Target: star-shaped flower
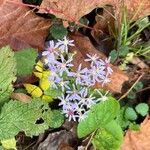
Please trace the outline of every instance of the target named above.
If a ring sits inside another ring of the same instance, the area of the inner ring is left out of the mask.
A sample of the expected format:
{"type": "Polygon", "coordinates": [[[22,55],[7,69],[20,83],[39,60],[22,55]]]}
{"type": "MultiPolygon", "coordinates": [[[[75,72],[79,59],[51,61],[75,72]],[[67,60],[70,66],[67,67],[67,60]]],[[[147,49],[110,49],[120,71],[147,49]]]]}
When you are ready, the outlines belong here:
{"type": "Polygon", "coordinates": [[[64,108],[63,112],[68,119],[69,117],[69,121],[74,120],[72,121],[76,121],[78,117],[77,113],[76,115],[76,110],[78,106],[76,103],[71,102],[67,104],[65,110],[64,108]]]}
{"type": "Polygon", "coordinates": [[[74,43],[74,40],[70,40],[66,38],[66,36],[62,39],[64,40],[58,40],[57,44],[56,45],[58,48],[64,52],[68,53],[68,46],[74,46],[73,41],[74,43]]]}
{"type": "Polygon", "coordinates": [[[91,94],[89,97],[88,93],[88,89],[86,88],[84,88],[79,92],[81,96],[80,95],[79,103],[78,104],[85,107],[89,108],[96,103],[95,98],[94,96],[93,98],[91,94]]]}
{"type": "Polygon", "coordinates": [[[63,106],[63,110],[66,109],[67,106],[70,101],[69,97],[71,96],[69,95],[68,95],[65,97],[63,93],[60,98],[59,96],[58,99],[62,101],[59,103],[59,106],[63,106]]]}
{"type": "Polygon", "coordinates": [[[76,100],[80,99],[79,93],[75,86],[75,84],[73,84],[73,89],[65,92],[68,94],[70,94],[70,99],[72,100],[76,100]]]}
{"type": "Polygon", "coordinates": [[[113,71],[110,65],[110,58],[111,57],[107,58],[104,60],[100,60],[102,65],[104,66],[106,70],[106,74],[109,75],[110,75],[114,72],[113,71]]]}
{"type": "Polygon", "coordinates": [[[69,70],[68,69],[74,65],[71,63],[72,59],[73,58],[71,58],[67,60],[65,59],[63,55],[61,55],[60,58],[62,60],[55,62],[58,69],[59,69],[59,73],[62,77],[63,72],[69,73],[69,70]],[[61,61],[61,62],[60,63],[60,61],[61,61]]]}
{"type": "Polygon", "coordinates": [[[66,89],[70,89],[69,85],[69,81],[66,81],[62,78],[57,78],[59,79],[55,80],[55,83],[59,86],[61,87],[63,93],[66,89]]]}
{"type": "Polygon", "coordinates": [[[70,72],[69,71],[68,76],[75,77],[75,83],[80,85],[84,85],[86,83],[84,82],[88,80],[87,76],[88,72],[88,69],[87,68],[81,69],[82,65],[80,64],[76,72],[70,72]]]}
{"type": "Polygon", "coordinates": [[[96,62],[99,58],[97,55],[97,54],[92,55],[88,54],[87,55],[88,58],[84,60],[86,61],[90,61],[92,65],[96,63],[96,62]]]}

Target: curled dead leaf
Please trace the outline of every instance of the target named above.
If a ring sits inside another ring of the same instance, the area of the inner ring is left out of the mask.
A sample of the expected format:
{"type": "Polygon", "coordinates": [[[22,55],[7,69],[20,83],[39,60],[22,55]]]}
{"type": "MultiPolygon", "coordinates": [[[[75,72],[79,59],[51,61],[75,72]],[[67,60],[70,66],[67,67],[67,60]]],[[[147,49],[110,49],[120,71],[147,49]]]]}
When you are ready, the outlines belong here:
{"type": "MultiPolygon", "coordinates": [[[[102,59],[105,59],[106,57],[103,53],[95,49],[95,48],[90,41],[89,38],[80,34],[74,34],[76,35],[71,35],[71,39],[73,39],[75,43],[75,47],[73,47],[71,48],[71,52],[75,52],[76,54],[74,58],[73,65],[74,63],[74,70],[76,70],[80,63],[81,63],[83,67],[88,67],[91,65],[83,60],[87,57],[86,54],[91,54],[89,55],[97,54],[98,57],[102,59]]],[[[111,66],[113,70],[113,74],[110,77],[111,82],[109,83],[105,86],[103,88],[111,91],[112,92],[121,92],[122,86],[123,83],[128,80],[128,76],[125,74],[120,70],[116,67],[112,65],[111,66]]],[[[101,84],[96,83],[95,88],[100,88],[102,87],[101,84]]]]}
{"type": "Polygon", "coordinates": [[[127,131],[127,132],[125,136],[123,145],[122,146],[121,150],[150,150],[150,120],[149,116],[147,116],[144,121],[141,125],[140,127],[140,131],[129,131],[131,130],[127,131]]]}
{"type": "Polygon", "coordinates": [[[99,48],[105,52],[107,55],[112,50],[114,46],[114,42],[113,42],[111,37],[113,37],[113,35],[110,35],[111,33],[115,31],[115,20],[116,18],[114,16],[114,11],[112,6],[105,6],[104,8],[103,6],[103,11],[101,13],[97,14],[95,18],[96,22],[94,26],[93,27],[94,30],[91,31],[91,34],[97,43],[98,44],[98,48],[99,48]],[[112,32],[109,31],[111,30],[112,32]]]}
{"type": "Polygon", "coordinates": [[[89,13],[94,9],[98,7],[102,7],[106,5],[110,5],[114,7],[115,9],[115,16],[118,16],[121,11],[120,7],[123,3],[124,1],[124,6],[126,6],[129,13],[129,15],[128,13],[129,18],[136,19],[140,17],[149,15],[150,13],[150,1],[148,0],[126,0],[122,1],[118,0],[62,0],[43,0],[41,5],[40,8],[40,13],[48,13],[48,12],[52,13],[58,17],[59,18],[70,21],[75,22],[79,20],[80,18],[89,13]],[[44,9],[44,8],[48,8],[49,9],[44,9]]]}
{"type": "Polygon", "coordinates": [[[21,101],[22,102],[26,103],[30,102],[32,98],[29,96],[23,93],[12,93],[11,96],[12,99],[21,101]]]}
{"type": "MultiPolygon", "coordinates": [[[[8,44],[14,49],[16,50],[24,48],[31,47],[41,49],[44,47],[44,42],[46,37],[48,33],[48,28],[50,27],[51,23],[51,21],[38,16],[28,8],[21,5],[16,4],[11,2],[13,0],[1,0],[0,3],[0,28],[0,47],[1,47],[8,44]]],[[[19,0],[15,0],[15,2],[22,2],[19,0]]]]}

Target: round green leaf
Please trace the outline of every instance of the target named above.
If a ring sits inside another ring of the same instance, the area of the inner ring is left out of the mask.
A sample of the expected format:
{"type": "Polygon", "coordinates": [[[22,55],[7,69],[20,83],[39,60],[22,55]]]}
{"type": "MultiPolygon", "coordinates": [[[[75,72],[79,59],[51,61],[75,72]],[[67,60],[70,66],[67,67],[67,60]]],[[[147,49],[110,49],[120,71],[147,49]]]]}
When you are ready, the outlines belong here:
{"type": "Polygon", "coordinates": [[[81,138],[86,136],[100,127],[102,127],[106,125],[106,124],[110,122],[116,117],[119,112],[120,106],[117,100],[111,97],[108,97],[108,100],[105,101],[97,104],[93,106],[89,112],[87,117],[82,121],[78,124],[77,133],[78,133],[78,137],[81,138]]]}
{"type": "Polygon", "coordinates": [[[138,82],[134,87],[135,90],[137,91],[142,89],[143,87],[143,83],[142,82],[138,82]]]}
{"type": "Polygon", "coordinates": [[[123,57],[127,57],[126,56],[129,52],[129,50],[128,46],[121,46],[119,50],[119,56],[123,57]]]}
{"type": "Polygon", "coordinates": [[[68,32],[66,28],[65,29],[63,25],[54,24],[50,29],[50,32],[53,37],[53,38],[57,39],[61,39],[68,34],[68,32]]]}
{"type": "Polygon", "coordinates": [[[141,115],[142,116],[146,116],[149,110],[149,106],[145,103],[142,103],[138,104],[135,108],[137,113],[141,115]]]}
{"type": "Polygon", "coordinates": [[[111,59],[112,64],[115,60],[116,60],[118,55],[116,50],[112,50],[109,55],[111,59]]]}
{"type": "Polygon", "coordinates": [[[134,109],[130,107],[128,107],[125,111],[125,118],[129,120],[136,120],[137,119],[137,115],[134,109]]]}
{"type": "Polygon", "coordinates": [[[127,96],[127,98],[131,99],[135,99],[136,97],[136,95],[134,91],[130,91],[127,96]]]}
{"type": "Polygon", "coordinates": [[[116,122],[116,120],[115,122],[114,120],[109,123],[103,128],[99,128],[97,132],[92,141],[93,145],[94,145],[95,149],[100,150],[118,150],[120,147],[123,141],[123,132],[121,128],[116,122]]]}

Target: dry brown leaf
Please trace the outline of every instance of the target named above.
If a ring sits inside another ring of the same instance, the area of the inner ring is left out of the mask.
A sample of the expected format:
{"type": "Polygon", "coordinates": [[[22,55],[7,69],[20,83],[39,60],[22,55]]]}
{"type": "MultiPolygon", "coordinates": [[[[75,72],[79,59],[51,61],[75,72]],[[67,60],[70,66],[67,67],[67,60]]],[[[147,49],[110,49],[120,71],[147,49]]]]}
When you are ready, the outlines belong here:
{"type": "MultiPolygon", "coordinates": [[[[6,0],[0,0],[0,47],[1,47],[8,44],[14,49],[20,49],[30,47],[41,49],[44,47],[44,42],[46,37],[48,33],[48,28],[50,27],[51,23],[51,21],[38,16],[28,8],[11,2],[6,0]]],[[[16,0],[14,1],[20,2],[20,0],[16,0]]]]}
{"type": "MultiPolygon", "coordinates": [[[[102,7],[106,5],[110,5],[114,7],[115,9],[115,16],[119,16],[118,15],[120,12],[121,1],[119,0],[43,0],[41,5],[40,8],[41,8],[39,12],[47,13],[48,11],[52,13],[58,17],[69,21],[77,21],[83,16],[89,13],[94,9],[98,7],[102,7]],[[44,8],[48,8],[49,9],[44,9],[44,8]]],[[[126,6],[129,13],[129,18],[137,19],[137,18],[148,15],[150,14],[150,0],[124,0],[124,5],[126,6]]]]}
{"type": "MultiPolygon", "coordinates": [[[[98,48],[103,51],[106,53],[104,54],[109,54],[109,53],[114,47],[114,41],[113,43],[110,33],[111,35],[110,28],[111,30],[111,31],[115,31],[115,23],[114,12],[113,7],[109,6],[105,6],[102,13],[96,15],[95,20],[96,20],[96,24],[92,27],[95,29],[91,31],[91,34],[97,43],[98,44],[98,48]],[[103,32],[100,32],[101,31],[103,32]]],[[[113,38],[113,35],[112,36],[113,38]]]]}
{"type": "MultiPolygon", "coordinates": [[[[76,53],[73,64],[74,64],[74,70],[78,67],[81,62],[82,64],[82,66],[84,67],[88,67],[91,65],[83,60],[86,58],[87,53],[91,55],[96,54],[102,59],[104,59],[107,57],[101,52],[100,52],[97,50],[95,48],[91,43],[88,37],[84,36],[80,34],[75,34],[77,35],[71,35],[71,39],[73,39],[75,43],[75,47],[73,47],[72,46],[71,51],[76,53]]],[[[107,84],[108,85],[103,87],[103,88],[111,91],[112,92],[121,92],[122,86],[123,83],[128,80],[128,76],[126,75],[120,70],[116,67],[111,65],[114,72],[113,73],[110,77],[111,81],[111,82],[107,84]]],[[[97,83],[95,86],[96,88],[100,88],[101,86],[101,85],[97,83]]]]}
{"type": "MultiPolygon", "coordinates": [[[[109,30],[108,27],[110,26],[112,30],[114,27],[114,23],[115,19],[113,15],[114,15],[113,12],[113,8],[109,6],[103,8],[106,8],[104,9],[102,14],[101,15],[97,14],[95,18],[96,22],[97,23],[93,26],[94,30],[93,29],[91,33],[93,37],[97,42],[98,44],[99,42],[99,38],[102,38],[100,37],[104,38],[105,34],[109,34],[109,30]],[[102,31],[104,32],[99,32],[102,31]]],[[[104,40],[103,38],[102,40],[104,40]]]]}
{"type": "Polygon", "coordinates": [[[22,102],[27,103],[31,101],[33,99],[31,97],[23,93],[12,93],[11,96],[12,99],[21,101],[22,102]]]}
{"type": "Polygon", "coordinates": [[[133,64],[136,65],[142,69],[149,69],[149,66],[148,65],[143,62],[145,61],[143,61],[138,57],[135,56],[132,58],[133,59],[129,61],[133,64]]]}
{"type": "Polygon", "coordinates": [[[61,143],[58,148],[58,150],[75,150],[67,144],[65,143],[61,143]]]}
{"type": "Polygon", "coordinates": [[[149,116],[147,116],[142,124],[141,123],[140,131],[129,131],[131,130],[127,131],[127,132],[125,136],[123,145],[122,146],[121,150],[150,150],[150,120],[149,116]]]}
{"type": "Polygon", "coordinates": [[[132,18],[130,19],[135,20],[141,17],[147,16],[150,15],[150,0],[125,0],[125,6],[126,6],[128,11],[127,11],[129,18],[132,18]]]}
{"type": "Polygon", "coordinates": [[[51,9],[53,14],[60,18],[71,21],[77,21],[83,16],[87,14],[93,10],[95,8],[99,6],[99,2],[101,7],[107,4],[108,4],[112,5],[114,0],[104,0],[100,1],[96,0],[62,0],[43,0],[41,5],[40,8],[41,8],[40,11],[41,13],[46,11],[42,8],[49,7],[49,9],[51,9]]]}

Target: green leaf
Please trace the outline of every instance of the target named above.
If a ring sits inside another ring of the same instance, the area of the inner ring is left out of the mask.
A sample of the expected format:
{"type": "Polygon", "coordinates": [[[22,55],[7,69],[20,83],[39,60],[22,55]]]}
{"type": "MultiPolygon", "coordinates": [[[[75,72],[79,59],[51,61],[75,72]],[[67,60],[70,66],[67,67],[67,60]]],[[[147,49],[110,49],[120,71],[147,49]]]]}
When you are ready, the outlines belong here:
{"type": "Polygon", "coordinates": [[[64,115],[58,110],[52,110],[54,111],[50,111],[52,112],[48,114],[49,113],[45,114],[45,120],[46,120],[48,125],[52,128],[58,128],[63,124],[64,120],[64,115]]]}
{"type": "Polygon", "coordinates": [[[129,125],[130,121],[123,116],[125,116],[125,112],[126,108],[124,107],[122,107],[119,112],[118,117],[117,115],[116,122],[122,127],[120,128],[126,129],[129,125]]]}
{"type": "Polygon", "coordinates": [[[17,74],[21,76],[22,75],[27,75],[32,74],[33,66],[35,65],[35,61],[38,55],[38,53],[35,49],[29,48],[27,49],[25,49],[15,52],[15,56],[17,63],[17,74]]]}
{"type": "Polygon", "coordinates": [[[50,87],[51,88],[48,88],[45,92],[44,90],[44,94],[53,98],[57,98],[59,95],[60,97],[62,93],[61,90],[58,89],[54,89],[50,87]]]}
{"type": "Polygon", "coordinates": [[[136,97],[136,95],[134,91],[132,90],[128,93],[127,98],[131,99],[135,99],[136,97]]]}
{"type": "Polygon", "coordinates": [[[140,29],[141,28],[142,28],[148,24],[149,24],[149,18],[148,17],[144,17],[144,18],[137,20],[136,23],[140,29]]]}
{"type": "Polygon", "coordinates": [[[113,120],[117,115],[119,111],[120,107],[120,106],[118,102],[118,101],[111,97],[109,97],[108,100],[105,101],[97,104],[93,106],[88,114],[87,118],[86,118],[82,121],[79,123],[77,130],[78,137],[81,138],[86,136],[100,127],[102,127],[104,126],[113,120]]]}
{"type": "Polygon", "coordinates": [[[143,117],[147,115],[149,110],[149,106],[145,103],[142,103],[138,104],[135,108],[136,112],[142,116],[143,116],[143,117]]]}
{"type": "Polygon", "coordinates": [[[134,131],[140,131],[140,125],[139,124],[131,123],[130,122],[129,129],[130,129],[134,131]]]}
{"type": "Polygon", "coordinates": [[[133,89],[135,89],[137,91],[142,89],[143,87],[143,83],[142,82],[138,82],[134,87],[133,89]]]}
{"type": "Polygon", "coordinates": [[[117,51],[116,50],[112,50],[109,55],[111,57],[111,61],[112,63],[117,59],[118,55],[117,51]]]}
{"type": "Polygon", "coordinates": [[[127,109],[126,107],[125,114],[125,118],[129,120],[133,120],[133,121],[137,119],[137,115],[134,109],[130,107],[128,107],[127,109]]]}
{"type": "Polygon", "coordinates": [[[122,57],[127,57],[125,56],[129,53],[129,49],[127,45],[123,46],[121,46],[119,50],[119,56],[122,57]]]}
{"type": "Polygon", "coordinates": [[[9,46],[7,46],[0,49],[0,102],[1,104],[7,100],[7,102],[9,98],[11,93],[12,93],[13,90],[12,81],[13,83],[16,79],[16,62],[14,58],[14,53],[9,46]]]}
{"type": "Polygon", "coordinates": [[[64,28],[64,26],[60,24],[56,24],[52,25],[52,27],[50,28],[50,32],[53,37],[53,38],[57,39],[61,39],[68,34],[68,32],[66,28],[64,28]]]}
{"type": "Polygon", "coordinates": [[[51,115],[51,111],[49,109],[48,104],[43,102],[43,101],[38,99],[34,99],[29,103],[25,103],[18,101],[14,101],[12,100],[5,104],[2,108],[0,116],[0,139],[2,140],[11,138],[18,134],[19,131],[24,131],[27,136],[40,135],[38,134],[42,132],[49,127],[47,123],[44,119],[46,117],[42,116],[45,115],[45,114],[50,116],[51,115]],[[40,119],[44,120],[40,123],[37,123],[41,121],[38,119],[40,119]],[[47,111],[48,109],[49,111],[47,111]]]}
{"type": "Polygon", "coordinates": [[[100,150],[118,150],[120,147],[123,141],[123,132],[121,128],[116,122],[116,121],[113,120],[107,124],[106,125],[104,128],[99,128],[97,132],[92,141],[93,145],[94,145],[95,149],[100,150]]]}

